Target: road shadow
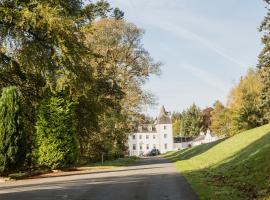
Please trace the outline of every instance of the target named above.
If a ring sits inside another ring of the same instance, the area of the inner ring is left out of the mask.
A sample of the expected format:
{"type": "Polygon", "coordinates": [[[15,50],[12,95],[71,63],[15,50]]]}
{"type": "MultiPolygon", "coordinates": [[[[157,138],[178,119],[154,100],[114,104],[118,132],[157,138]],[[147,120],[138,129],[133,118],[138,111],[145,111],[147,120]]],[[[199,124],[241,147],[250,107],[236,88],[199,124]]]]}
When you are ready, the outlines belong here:
{"type": "MultiPolygon", "coordinates": [[[[128,166],[120,166],[110,169],[105,169],[97,170],[93,169],[93,171],[89,170],[90,171],[84,170],[79,171],[81,170],[72,171],[68,172],[68,171],[62,174],[56,173],[55,174],[49,173],[49,175],[45,174],[42,175],[32,176],[21,179],[19,180],[26,180],[43,179],[47,179],[59,177],[79,176],[83,175],[96,174],[101,174],[113,172],[118,172],[133,171],[137,170],[153,168],[152,169],[158,168],[162,168],[164,167],[154,166],[160,164],[170,163],[170,161],[166,159],[161,159],[158,157],[145,157],[137,160],[135,162],[128,166]],[[143,164],[144,168],[137,169],[139,168],[136,167],[142,166],[143,164]],[[151,166],[146,166],[149,165],[151,166]]],[[[0,184],[0,188],[4,188],[2,187],[1,186],[1,182],[0,184]]]]}
{"type": "Polygon", "coordinates": [[[120,200],[153,200],[151,199],[160,200],[175,200],[179,199],[186,200],[197,200],[198,198],[184,179],[177,172],[159,173],[159,170],[152,173],[141,173],[124,176],[119,176],[94,178],[90,178],[82,180],[61,181],[61,182],[50,183],[17,188],[16,190],[6,190],[7,193],[1,195],[2,189],[0,190],[0,200],[26,200],[33,199],[52,200],[56,199],[81,200],[113,200],[111,199],[120,200]]]}
{"type": "MultiPolygon", "coordinates": [[[[72,174],[74,173],[62,175],[61,176],[57,175],[52,175],[49,177],[44,177],[40,176],[34,177],[30,177],[23,180],[28,180],[43,179],[47,179],[49,180],[54,178],[73,177],[79,176],[78,177],[89,175],[101,174],[105,174],[115,172],[121,172],[134,171],[141,170],[156,169],[160,169],[165,167],[159,166],[152,166],[140,168],[134,168],[131,166],[129,167],[125,167],[125,169],[106,170],[98,171],[88,172],[84,172],[80,174],[72,174]]],[[[2,189],[6,189],[12,187],[12,188],[16,188],[17,186],[10,186],[11,185],[4,186],[0,184],[0,190],[2,189]]],[[[135,165],[133,167],[143,165],[143,163],[135,165]]],[[[169,161],[166,162],[169,163],[169,161]]],[[[18,187],[22,187],[20,186],[18,186],[18,187]]],[[[32,184],[35,185],[37,184],[32,184]]],[[[22,179],[21,181],[23,181],[22,179]]]]}
{"type": "Polygon", "coordinates": [[[170,163],[172,162],[167,159],[165,159],[159,156],[153,156],[151,157],[143,157],[141,158],[131,165],[131,167],[134,166],[141,166],[154,165],[163,164],[170,163]]]}

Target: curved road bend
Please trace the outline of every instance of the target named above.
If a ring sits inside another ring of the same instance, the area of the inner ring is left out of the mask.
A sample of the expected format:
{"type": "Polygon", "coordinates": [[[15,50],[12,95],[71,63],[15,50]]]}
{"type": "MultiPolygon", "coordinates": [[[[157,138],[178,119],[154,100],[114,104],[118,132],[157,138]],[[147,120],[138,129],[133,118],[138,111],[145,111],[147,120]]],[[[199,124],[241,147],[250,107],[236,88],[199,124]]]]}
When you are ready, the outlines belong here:
{"type": "Polygon", "coordinates": [[[30,180],[19,181],[12,183],[4,184],[0,184],[0,199],[3,200],[197,200],[197,197],[185,180],[176,170],[173,164],[162,158],[146,158],[137,162],[133,166],[117,168],[113,169],[93,172],[87,174],[58,177],[34,179],[30,180]]]}

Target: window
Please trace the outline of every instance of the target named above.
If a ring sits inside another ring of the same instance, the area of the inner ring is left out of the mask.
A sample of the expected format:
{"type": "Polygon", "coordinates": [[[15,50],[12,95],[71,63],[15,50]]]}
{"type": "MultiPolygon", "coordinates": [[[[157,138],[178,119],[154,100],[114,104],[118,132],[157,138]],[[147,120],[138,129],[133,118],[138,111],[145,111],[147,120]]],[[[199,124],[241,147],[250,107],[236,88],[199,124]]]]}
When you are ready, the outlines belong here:
{"type": "Polygon", "coordinates": [[[149,139],[149,135],[146,135],[146,139],[149,139]]]}
{"type": "Polygon", "coordinates": [[[149,126],[148,129],[149,132],[152,132],[152,126],[149,126]]]}
{"type": "Polygon", "coordinates": [[[156,135],[153,135],[153,139],[156,139],[156,135]]]}
{"type": "Polygon", "coordinates": [[[142,150],[142,145],[140,145],[140,150],[142,150]]]}
{"type": "Polygon", "coordinates": [[[164,126],[164,130],[168,129],[167,128],[167,126],[164,126]]]}
{"type": "Polygon", "coordinates": [[[134,141],[136,138],[135,133],[132,137],[134,141]]]}
{"type": "Polygon", "coordinates": [[[156,145],[154,143],[153,148],[156,149],[156,145]]]}
{"type": "Polygon", "coordinates": [[[167,138],[167,134],[164,134],[164,138],[167,138]]]}
{"type": "Polygon", "coordinates": [[[167,149],[167,144],[164,144],[164,148],[167,149]]]}
{"type": "Polygon", "coordinates": [[[133,144],[133,150],[136,150],[136,146],[137,145],[133,144]]]}
{"type": "Polygon", "coordinates": [[[142,135],[139,135],[139,139],[142,139],[142,135]]]}
{"type": "Polygon", "coordinates": [[[149,144],[147,144],[146,149],[149,150],[149,144]]]}

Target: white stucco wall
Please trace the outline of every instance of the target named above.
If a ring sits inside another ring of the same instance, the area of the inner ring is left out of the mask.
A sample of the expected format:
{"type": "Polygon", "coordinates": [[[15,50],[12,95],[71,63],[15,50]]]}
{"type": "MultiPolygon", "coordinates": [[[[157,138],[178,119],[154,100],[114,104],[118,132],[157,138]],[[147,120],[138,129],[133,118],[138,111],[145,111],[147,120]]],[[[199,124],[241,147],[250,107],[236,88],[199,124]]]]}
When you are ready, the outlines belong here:
{"type": "Polygon", "coordinates": [[[162,154],[167,152],[169,151],[173,151],[173,135],[172,124],[159,124],[155,126],[158,133],[159,139],[159,149],[162,154]],[[164,146],[166,145],[167,147],[164,146]]]}
{"type": "Polygon", "coordinates": [[[159,124],[157,125],[156,126],[156,132],[142,132],[132,133],[128,135],[128,140],[129,154],[132,156],[136,156],[147,155],[154,147],[160,151],[161,153],[165,153],[169,151],[173,151],[173,137],[172,124],[159,124]],[[134,150],[132,145],[136,145],[136,149],[134,150]],[[134,140],[133,136],[134,134],[135,138],[134,140]],[[147,146],[149,146],[148,150],[147,146]],[[139,148],[142,147],[142,149],[139,148]]]}
{"type": "Polygon", "coordinates": [[[193,141],[191,144],[193,147],[196,146],[200,145],[204,143],[204,140],[201,140],[197,141],[193,141]]]}
{"type": "Polygon", "coordinates": [[[205,136],[205,143],[208,143],[213,142],[219,139],[218,138],[218,137],[214,135],[213,136],[209,133],[211,132],[207,132],[205,136]]]}
{"type": "Polygon", "coordinates": [[[129,134],[128,138],[129,154],[132,156],[140,156],[141,154],[145,155],[151,151],[154,147],[154,146],[158,147],[158,140],[157,133],[153,132],[144,132],[140,133],[133,133],[129,134]],[[134,151],[133,146],[134,144],[136,147],[136,149],[134,151]],[[133,134],[135,137],[135,139],[133,139],[133,134]],[[149,149],[147,149],[147,144],[149,147],[149,149]],[[141,149],[140,150],[140,145],[143,148],[141,149]],[[148,140],[147,138],[148,135],[148,140]],[[140,137],[141,135],[141,139],[140,137]]]}
{"type": "Polygon", "coordinates": [[[181,143],[176,143],[172,144],[174,145],[174,151],[176,151],[184,149],[189,147],[190,144],[191,146],[191,142],[183,142],[181,143]]]}

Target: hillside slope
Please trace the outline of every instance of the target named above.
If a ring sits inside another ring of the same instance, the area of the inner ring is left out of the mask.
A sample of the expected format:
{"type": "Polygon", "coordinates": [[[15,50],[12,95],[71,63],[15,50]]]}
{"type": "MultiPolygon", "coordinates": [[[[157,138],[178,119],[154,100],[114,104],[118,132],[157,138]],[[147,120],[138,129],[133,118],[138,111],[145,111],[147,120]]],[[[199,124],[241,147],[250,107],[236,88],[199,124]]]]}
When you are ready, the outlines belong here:
{"type": "Polygon", "coordinates": [[[208,144],[206,144],[178,152],[171,153],[165,156],[176,163],[178,169],[186,178],[193,188],[198,194],[201,199],[210,199],[217,200],[222,199],[226,200],[249,199],[257,199],[270,200],[270,125],[266,125],[261,127],[244,132],[227,139],[208,144]]]}

